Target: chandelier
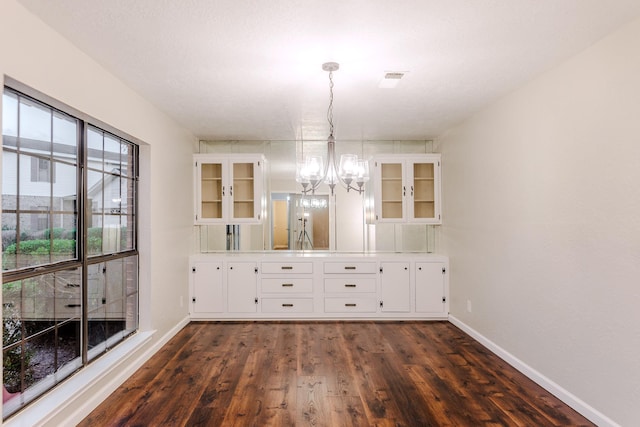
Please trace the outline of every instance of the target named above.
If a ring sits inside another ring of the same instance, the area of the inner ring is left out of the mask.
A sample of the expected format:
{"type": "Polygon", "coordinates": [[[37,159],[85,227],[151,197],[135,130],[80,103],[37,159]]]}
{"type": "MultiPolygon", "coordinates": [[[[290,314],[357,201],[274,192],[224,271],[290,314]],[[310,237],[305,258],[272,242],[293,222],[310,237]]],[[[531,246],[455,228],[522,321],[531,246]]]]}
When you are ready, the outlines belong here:
{"type": "Polygon", "coordinates": [[[330,95],[327,116],[330,132],[327,142],[327,148],[326,165],[321,156],[308,156],[296,167],[296,179],[303,187],[302,194],[313,193],[323,181],[329,186],[333,196],[335,186],[339,183],[348,191],[354,190],[361,194],[364,190],[364,185],[369,179],[369,165],[367,160],[360,159],[354,154],[343,154],[338,165],[336,161],[333,116],[333,72],[339,70],[339,64],[334,62],[327,62],[322,65],[323,70],[329,72],[329,85],[330,95]]]}

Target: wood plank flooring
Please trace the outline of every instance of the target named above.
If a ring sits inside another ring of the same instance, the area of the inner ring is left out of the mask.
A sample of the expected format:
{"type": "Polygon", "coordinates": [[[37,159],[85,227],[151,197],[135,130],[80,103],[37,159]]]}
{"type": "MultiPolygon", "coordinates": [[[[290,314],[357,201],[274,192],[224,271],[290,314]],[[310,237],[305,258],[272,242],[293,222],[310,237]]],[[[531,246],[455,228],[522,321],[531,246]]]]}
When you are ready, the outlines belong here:
{"type": "Polygon", "coordinates": [[[237,323],[191,322],[79,425],[86,426],[448,426],[593,426],[588,421],[448,322],[243,322],[237,323]]]}

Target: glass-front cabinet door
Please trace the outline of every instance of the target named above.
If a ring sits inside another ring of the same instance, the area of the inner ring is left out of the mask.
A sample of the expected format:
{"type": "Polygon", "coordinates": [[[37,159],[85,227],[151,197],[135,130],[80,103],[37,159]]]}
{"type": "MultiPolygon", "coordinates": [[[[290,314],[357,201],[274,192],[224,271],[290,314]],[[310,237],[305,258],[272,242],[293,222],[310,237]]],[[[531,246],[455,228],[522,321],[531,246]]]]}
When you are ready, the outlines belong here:
{"type": "Polygon", "coordinates": [[[232,199],[232,205],[231,218],[241,220],[254,219],[256,215],[255,209],[257,204],[255,199],[256,169],[260,166],[254,162],[235,162],[230,165],[232,172],[232,184],[230,188],[230,196],[232,199]]]}
{"type": "Polygon", "coordinates": [[[262,174],[264,161],[262,155],[247,155],[195,154],[194,158],[195,174],[195,224],[210,224],[221,223],[225,224],[258,223],[262,221],[262,174]]]}
{"type": "Polygon", "coordinates": [[[196,213],[196,221],[211,221],[220,220],[224,217],[223,206],[223,163],[219,161],[212,161],[208,162],[202,161],[197,169],[196,187],[197,195],[199,192],[199,197],[195,197],[199,200],[196,213]]]}
{"type": "Polygon", "coordinates": [[[389,160],[387,161],[381,161],[376,165],[379,171],[379,175],[377,179],[378,196],[376,199],[376,204],[379,208],[375,219],[379,222],[397,222],[405,217],[404,213],[406,209],[405,204],[406,188],[404,180],[404,165],[402,161],[397,161],[389,160]]]}
{"type": "Polygon", "coordinates": [[[374,159],[375,186],[374,191],[374,201],[375,221],[379,223],[398,223],[403,222],[439,224],[441,220],[440,203],[440,154],[425,154],[421,155],[387,155],[374,159]]]}
{"type": "Polygon", "coordinates": [[[417,161],[412,163],[410,170],[412,174],[409,180],[410,184],[410,193],[411,199],[409,216],[409,220],[433,222],[440,222],[440,213],[436,211],[436,171],[439,165],[431,160],[426,161],[417,161]]]}

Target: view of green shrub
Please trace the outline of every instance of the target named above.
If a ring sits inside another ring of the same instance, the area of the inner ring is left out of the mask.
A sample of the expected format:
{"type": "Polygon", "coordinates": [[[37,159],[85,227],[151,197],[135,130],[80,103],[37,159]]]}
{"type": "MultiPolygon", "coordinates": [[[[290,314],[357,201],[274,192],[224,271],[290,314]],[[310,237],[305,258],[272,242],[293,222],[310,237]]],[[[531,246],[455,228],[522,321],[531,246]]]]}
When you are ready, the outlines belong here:
{"type": "Polygon", "coordinates": [[[65,230],[64,228],[52,228],[54,229],[49,229],[44,231],[43,235],[43,239],[50,239],[52,233],[54,239],[58,239],[62,238],[62,236],[65,230]]]}
{"type": "MultiPolygon", "coordinates": [[[[18,242],[19,248],[19,253],[22,254],[45,255],[50,253],[51,245],[51,240],[27,240],[18,242]]],[[[53,253],[60,254],[71,254],[75,253],[75,240],[55,239],[53,241],[53,253]]],[[[16,254],[17,246],[15,243],[8,246],[5,250],[5,254],[16,254]]]]}

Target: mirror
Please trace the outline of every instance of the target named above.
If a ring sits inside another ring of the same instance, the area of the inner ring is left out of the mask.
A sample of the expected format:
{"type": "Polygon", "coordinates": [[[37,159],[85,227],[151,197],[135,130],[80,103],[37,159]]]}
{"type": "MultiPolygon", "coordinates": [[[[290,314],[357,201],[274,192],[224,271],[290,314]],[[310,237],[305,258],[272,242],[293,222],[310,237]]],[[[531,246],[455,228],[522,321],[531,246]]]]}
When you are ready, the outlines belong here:
{"type": "MultiPolygon", "coordinates": [[[[300,195],[301,188],[295,179],[297,161],[308,153],[326,154],[326,140],[299,141],[200,141],[199,153],[262,153],[266,159],[266,171],[263,189],[265,200],[264,222],[257,224],[239,224],[230,229],[224,224],[216,224],[197,227],[196,247],[200,252],[233,251],[297,251],[301,250],[355,252],[433,252],[436,245],[436,227],[429,225],[403,224],[382,224],[373,222],[369,213],[373,204],[372,192],[373,178],[369,183],[367,192],[361,196],[338,187],[335,195],[329,197],[329,188],[324,184],[315,195],[300,195]]],[[[424,153],[433,151],[432,143],[428,141],[341,141],[336,146],[337,154],[354,153],[367,157],[390,153],[424,153]]]]}
{"type": "Polygon", "coordinates": [[[271,208],[272,235],[271,250],[327,250],[331,249],[330,216],[330,199],[328,195],[304,195],[293,193],[271,193],[271,208]]]}

